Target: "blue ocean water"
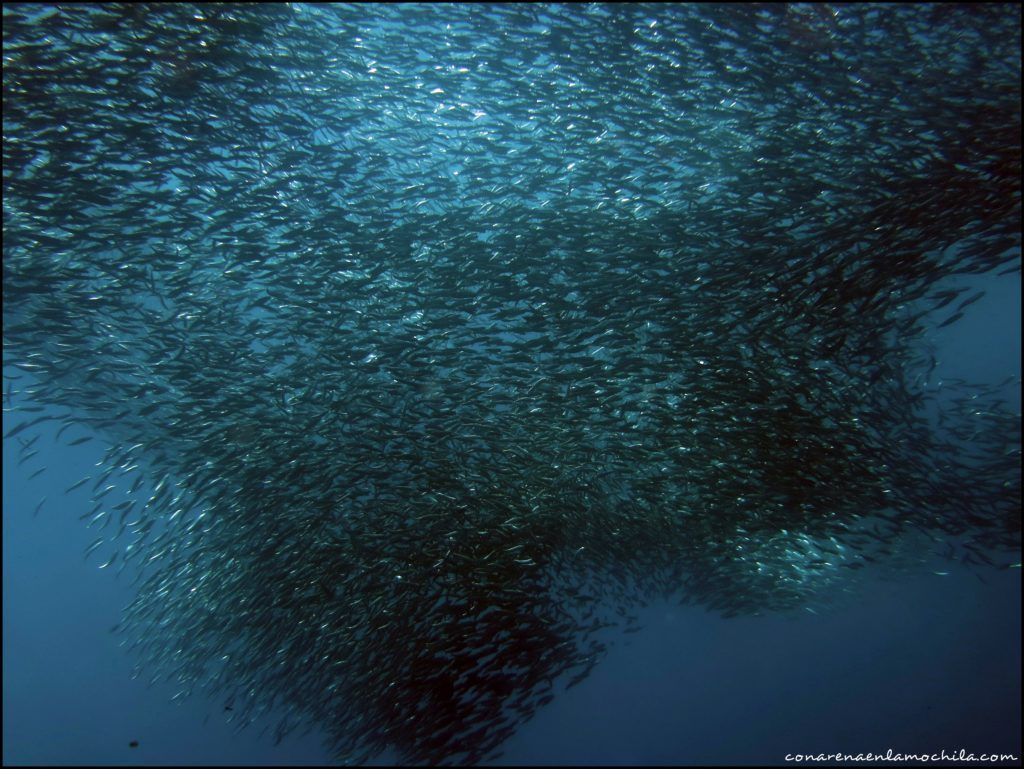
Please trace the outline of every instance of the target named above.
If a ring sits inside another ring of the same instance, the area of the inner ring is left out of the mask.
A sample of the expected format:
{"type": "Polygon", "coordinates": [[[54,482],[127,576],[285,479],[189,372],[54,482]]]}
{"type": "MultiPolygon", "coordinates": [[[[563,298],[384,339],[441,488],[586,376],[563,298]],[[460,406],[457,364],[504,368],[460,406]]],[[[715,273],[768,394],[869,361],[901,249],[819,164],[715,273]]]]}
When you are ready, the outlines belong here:
{"type": "MultiPolygon", "coordinates": [[[[868,583],[831,613],[723,619],[700,608],[661,604],[643,610],[641,632],[622,636],[587,680],[557,697],[510,739],[498,764],[631,765],[780,764],[787,753],[984,751],[1021,755],[1021,570],[975,572],[936,558],[933,569],[868,583]]],[[[174,703],[175,687],[131,679],[132,663],[109,630],[132,595],[127,570],[118,577],[97,568],[105,559],[96,554],[83,561],[82,552],[94,538],[78,517],[88,501],[91,483],[64,495],[101,457],[98,440],[71,448],[53,443],[56,424],[40,428],[40,454],[19,468],[17,437],[3,441],[3,609],[4,645],[3,756],[5,764],[126,764],[321,765],[330,763],[316,731],[275,744],[261,722],[239,732],[226,722],[221,703],[198,697],[174,703]],[[41,465],[48,471],[27,482],[26,476],[41,465]],[[43,496],[47,499],[36,517],[31,514],[43,496]]],[[[962,322],[935,333],[943,374],[994,383],[1020,371],[1021,296],[1018,276],[970,278],[970,283],[988,291],[962,322]]],[[[17,421],[4,414],[5,432],[17,421]]]]}
{"type": "MultiPolygon", "coordinates": [[[[31,116],[38,106],[66,115],[73,134],[66,142],[58,118],[31,137],[13,133],[12,156],[19,167],[19,205],[10,206],[14,246],[5,245],[5,264],[16,264],[13,297],[23,302],[4,319],[18,327],[15,363],[26,363],[25,311],[38,310],[42,338],[53,328],[73,341],[93,309],[72,278],[48,272],[63,253],[53,243],[73,249],[80,244],[48,228],[46,219],[19,218],[23,208],[39,209],[64,222],[67,207],[49,197],[43,177],[59,188],[62,168],[71,174],[86,137],[106,152],[97,173],[116,180],[150,165],[167,172],[158,184],[93,189],[92,178],[66,192],[68,199],[83,201],[86,212],[106,205],[125,226],[124,236],[138,247],[123,266],[107,260],[108,254],[82,248],[87,265],[107,277],[147,294],[127,314],[110,309],[110,318],[120,323],[140,308],[154,311],[167,326],[153,274],[163,272],[164,285],[179,300],[192,277],[195,304],[245,303],[247,291],[274,290],[273,301],[283,303],[281,329],[295,337],[309,303],[319,315],[325,297],[363,307],[374,295],[359,271],[341,273],[332,293],[317,294],[317,271],[301,272],[302,258],[324,257],[318,267],[332,267],[336,234],[365,233],[367,222],[392,221],[396,252],[386,254],[401,269],[406,255],[416,261],[462,242],[466,211],[483,211],[472,246],[460,254],[470,262],[487,246],[494,246],[502,257],[521,253],[515,244],[522,233],[522,211],[549,225],[548,242],[554,242],[562,222],[579,227],[581,261],[572,262],[555,248],[537,261],[565,259],[565,274],[577,274],[599,288],[580,266],[590,259],[605,268],[631,256],[651,260],[651,254],[601,242],[600,236],[614,226],[624,233],[653,232],[650,242],[660,246],[692,228],[696,253],[706,248],[727,262],[738,236],[733,232],[704,232],[707,222],[691,217],[695,205],[705,212],[731,208],[736,218],[754,208],[786,212],[787,227],[795,223],[790,206],[835,215],[829,194],[817,195],[815,174],[790,173],[795,168],[819,172],[816,161],[834,173],[845,169],[828,152],[829,140],[846,141],[868,158],[892,163],[892,168],[871,169],[861,177],[833,179],[832,195],[849,203],[857,198],[847,185],[855,178],[867,194],[902,174],[915,181],[914,171],[935,160],[939,178],[963,182],[957,174],[971,159],[940,141],[935,131],[963,138],[961,126],[936,124],[909,139],[896,131],[892,137],[873,120],[833,112],[829,94],[850,92],[884,106],[909,126],[929,125],[925,107],[899,88],[916,84],[891,75],[893,53],[880,33],[889,18],[883,12],[860,8],[842,14],[820,7],[795,6],[775,20],[752,20],[747,31],[769,30],[767,39],[792,43],[779,61],[799,70],[801,82],[787,92],[786,74],[760,72],[756,88],[739,65],[752,52],[771,60],[755,39],[738,41],[753,46],[735,54],[736,34],[722,9],[695,11],[649,7],[635,12],[598,4],[579,12],[557,7],[538,12],[536,23],[504,28],[516,13],[506,7],[474,14],[450,9],[452,16],[468,13],[452,34],[440,16],[411,5],[394,11],[366,10],[367,17],[382,16],[365,26],[357,6],[337,11],[341,30],[355,36],[336,70],[321,72],[292,50],[297,66],[294,83],[272,77],[290,61],[274,43],[259,38],[259,22],[249,28],[224,18],[222,47],[191,35],[196,17],[168,18],[178,25],[151,69],[139,68],[150,78],[135,91],[121,83],[140,103],[169,96],[170,114],[179,108],[185,119],[154,139],[166,125],[145,126],[145,112],[125,129],[140,165],[134,169],[109,162],[121,148],[90,135],[92,114],[78,102],[49,99],[26,63],[39,53],[30,28],[17,55],[25,92],[40,100],[23,112],[31,116]],[[192,111],[190,88],[204,84],[196,103],[212,113],[230,111],[233,98],[244,102],[251,96],[224,72],[245,75],[247,83],[266,83],[270,94],[287,93],[286,109],[277,110],[254,96],[245,117],[256,121],[258,140],[240,155],[252,163],[232,168],[224,150],[242,140],[229,121],[192,111]],[[205,160],[212,169],[208,178],[189,187],[191,169],[175,166],[175,153],[193,145],[194,137],[179,130],[198,114],[197,125],[208,130],[205,160]],[[345,119],[308,129],[309,115],[322,115],[319,102],[302,88],[285,85],[311,84],[344,90],[356,83],[339,113],[360,128],[351,132],[345,119]],[[838,84],[819,83],[799,65],[819,54],[836,73],[847,56],[858,66],[838,84]],[[245,259],[273,245],[277,251],[250,274],[239,272],[231,246],[251,238],[245,259]],[[577,57],[594,42],[563,34],[577,22],[609,57],[582,67],[577,57]],[[68,308],[45,303],[49,280],[89,311],[72,318],[68,308]],[[466,25],[491,39],[488,60],[477,62],[472,47],[462,51],[466,25]],[[235,32],[264,56],[254,68],[231,48],[235,32]],[[147,227],[151,226],[162,266],[147,273],[147,227]],[[772,93],[786,95],[800,115],[791,119],[772,108],[772,93]],[[879,49],[852,56],[843,36],[856,34],[879,49]],[[16,154],[27,138],[49,149],[27,159],[16,154]],[[269,266],[286,263],[299,268],[276,285],[269,266]],[[423,220],[438,228],[411,237],[402,229],[423,220]],[[105,196],[111,188],[137,197],[124,213],[119,195],[105,196]],[[177,251],[183,232],[201,257],[190,260],[188,249],[177,251]],[[131,213],[150,204],[160,213],[151,220],[131,213]],[[692,38],[702,41],[702,55],[684,56],[692,38]],[[897,148],[895,159],[875,149],[887,139],[897,148]],[[718,27],[700,22],[701,13],[719,17],[718,27]],[[427,81],[442,71],[445,89],[427,81]],[[326,235],[318,234],[309,222],[324,222],[326,235]],[[188,270],[169,269],[167,263],[181,260],[188,270]],[[922,146],[934,153],[921,158],[912,152],[922,146]],[[410,18],[419,14],[428,17],[419,28],[410,18]],[[151,89],[154,82],[167,87],[167,94],[151,89]],[[627,84],[631,101],[618,97],[627,84]],[[392,143],[382,150],[381,131],[392,143]],[[622,77],[622,71],[633,73],[629,84],[622,77]],[[193,206],[179,206],[180,194],[193,206]],[[364,41],[371,46],[363,61],[364,41]]],[[[1001,763],[1019,763],[1021,678],[1020,567],[1000,569],[943,558],[948,544],[934,532],[907,532],[896,567],[864,568],[856,582],[834,581],[825,600],[794,612],[725,618],[701,607],[657,602],[638,611],[639,632],[608,631],[609,652],[586,680],[566,692],[556,687],[556,696],[508,739],[496,764],[782,764],[793,754],[875,753],[916,754],[1002,753],[1017,757],[1001,763]]],[[[239,731],[233,723],[237,713],[222,699],[209,699],[165,680],[149,681],[156,671],[145,666],[134,679],[136,658],[119,647],[122,637],[109,632],[135,594],[135,564],[120,572],[124,554],[104,542],[91,549],[99,534],[87,524],[104,481],[78,482],[103,463],[104,437],[78,425],[64,430],[69,417],[61,410],[19,412],[40,407],[19,392],[34,381],[32,372],[7,363],[8,347],[5,340],[5,406],[3,451],[4,569],[4,672],[3,759],[9,764],[326,764],[331,760],[317,724],[274,745],[275,713],[239,731]],[[56,419],[18,432],[15,426],[44,413],[56,419]]],[[[937,364],[930,381],[963,380],[990,386],[1016,376],[1001,394],[1020,413],[1020,276],[1014,274],[961,276],[950,287],[986,292],[957,323],[930,331],[937,364]]],[[[518,289],[536,279],[550,290],[544,297],[569,305],[560,320],[580,318],[572,304],[586,307],[596,325],[607,321],[600,313],[616,309],[575,291],[526,263],[536,254],[527,251],[517,281],[497,279],[490,285],[509,292],[507,307],[496,300],[491,310],[519,309],[518,289]]],[[[925,92],[940,92],[952,104],[963,95],[954,81],[946,90],[936,85],[937,72],[952,71],[963,77],[982,71],[981,54],[951,56],[948,63],[927,40],[921,44],[923,74],[916,83],[925,92]]],[[[122,19],[100,19],[99,41],[116,40],[110,64],[136,63],[134,22],[127,11],[122,19]]],[[[832,283],[820,292],[822,312],[848,310],[860,289],[878,306],[893,308],[867,268],[849,285],[837,283],[854,298],[829,304],[832,283]]],[[[489,338],[492,348],[520,354],[519,342],[544,344],[544,333],[517,327],[489,338]]],[[[168,436],[183,423],[163,421],[145,403],[132,403],[134,424],[155,425],[149,434],[168,436]]],[[[437,370],[412,383],[413,398],[433,404],[444,389],[437,370]]],[[[94,350],[87,334],[77,351],[85,360],[86,383],[107,363],[124,364],[94,350]]],[[[192,402],[195,434],[206,438],[204,421],[234,427],[221,410],[195,417],[209,401],[205,392],[192,402]]],[[[906,257],[905,252],[885,250],[897,236],[880,226],[868,234],[886,258],[906,257]]],[[[435,302],[457,302],[475,290],[459,284],[457,293],[437,277],[435,302]]],[[[76,81],[67,73],[73,96],[85,102],[109,85],[76,81]]],[[[885,262],[868,265],[884,277],[913,273],[914,258],[893,267],[885,262]]],[[[694,357],[682,333],[671,347],[677,367],[694,357]]],[[[330,13],[302,5],[294,10],[300,27],[330,13]]],[[[302,342],[322,342],[335,363],[342,358],[333,338],[317,338],[315,330],[302,342]]],[[[754,305],[768,297],[756,277],[743,285],[754,305]]],[[[78,392],[75,372],[63,372],[56,391],[78,392]]],[[[36,22],[60,25],[59,12],[40,5],[36,22]]],[[[108,508],[129,503],[122,488],[114,488],[103,501],[108,508]]],[[[283,405],[314,392],[303,382],[294,382],[295,394],[282,397],[283,405]]],[[[117,389],[99,411],[107,416],[121,412],[117,389]]],[[[385,296],[399,307],[412,304],[391,283],[385,296]]],[[[911,186],[916,202],[926,209],[934,194],[911,186]]],[[[584,355],[602,363],[616,359],[600,347],[584,355]]],[[[415,358],[406,369],[394,363],[398,376],[422,373],[415,358]]],[[[719,333],[746,308],[716,318],[719,333]]],[[[984,119],[952,112],[978,130],[986,127],[984,119]]],[[[989,201],[1004,212],[1019,203],[1019,184],[1015,200],[989,201]]],[[[256,353],[266,353],[268,334],[250,342],[256,353]]],[[[89,226],[68,216],[76,235],[90,234],[89,226]]],[[[655,298],[664,298],[648,272],[644,284],[655,298]]],[[[742,243],[752,254],[763,255],[756,237],[742,243]]],[[[135,497],[146,498],[156,478],[141,485],[135,497]]],[[[93,45],[96,39],[69,36],[72,45],[93,45]]],[[[646,360],[637,364],[645,377],[658,365],[646,360]]],[[[248,394],[258,402],[265,393],[256,383],[248,394]]],[[[353,251],[366,247],[369,239],[353,237],[353,251]]],[[[159,324],[142,331],[158,337],[166,330],[159,324]]],[[[123,89],[118,86],[105,95],[115,104],[123,89]]],[[[900,201],[884,200],[892,217],[900,201]]],[[[615,354],[626,360],[631,352],[622,344],[615,354]]],[[[361,363],[374,363],[376,355],[360,353],[361,363]]],[[[640,311],[647,304],[644,295],[633,296],[640,311]]],[[[289,487],[282,483],[273,491],[286,498],[289,487]]],[[[539,312],[531,322],[544,329],[544,316],[539,312]]],[[[297,22],[290,17],[281,23],[294,31],[297,22]]],[[[189,316],[175,331],[191,329],[189,316]]],[[[483,359],[483,343],[471,352],[483,359]]],[[[137,384],[145,368],[132,370],[137,384]]],[[[616,319],[628,322],[633,316],[623,312],[616,319]]],[[[53,351],[44,337],[38,348],[53,351]]],[[[264,314],[250,311],[246,322],[264,314]]],[[[266,407],[276,417],[277,402],[266,407]]],[[[229,439],[246,436],[239,428],[229,439]]],[[[110,222],[97,215],[97,227],[110,222]]],[[[929,318],[934,327],[944,315],[929,318]]],[[[942,7],[928,13],[942,17],[942,7]]],[[[910,215],[901,224],[916,224],[910,215]]],[[[125,321],[132,334],[139,328],[125,321]]],[[[381,764],[394,758],[385,752],[381,764]]],[[[842,239],[830,226],[831,238],[842,239]]],[[[188,656],[186,637],[181,652],[188,656]]]]}

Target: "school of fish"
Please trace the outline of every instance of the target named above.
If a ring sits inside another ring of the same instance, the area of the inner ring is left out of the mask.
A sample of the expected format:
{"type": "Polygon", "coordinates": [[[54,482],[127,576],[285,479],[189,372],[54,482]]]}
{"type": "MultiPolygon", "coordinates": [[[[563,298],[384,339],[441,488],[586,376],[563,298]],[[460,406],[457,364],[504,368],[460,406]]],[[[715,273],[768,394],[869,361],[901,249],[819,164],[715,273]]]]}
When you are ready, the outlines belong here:
{"type": "Polygon", "coordinates": [[[472,764],[495,758],[504,739],[560,690],[587,677],[615,629],[632,626],[635,608],[659,597],[699,603],[728,616],[812,607],[877,562],[912,559],[917,535],[991,566],[1020,558],[1020,412],[993,387],[938,381],[930,330],[955,323],[981,294],[948,287],[955,276],[996,273],[1019,280],[1021,232],[1020,5],[124,4],[59,6],[11,3],[3,6],[4,404],[25,415],[7,434],[31,456],[33,427],[50,416],[106,442],[105,460],[88,482],[104,565],[138,574],[138,593],[120,625],[145,674],[218,695],[240,723],[280,708],[279,737],[310,723],[324,729],[338,762],[363,763],[388,748],[406,763],[472,764]],[[116,487],[129,495],[114,506],[104,499],[116,487]]]}

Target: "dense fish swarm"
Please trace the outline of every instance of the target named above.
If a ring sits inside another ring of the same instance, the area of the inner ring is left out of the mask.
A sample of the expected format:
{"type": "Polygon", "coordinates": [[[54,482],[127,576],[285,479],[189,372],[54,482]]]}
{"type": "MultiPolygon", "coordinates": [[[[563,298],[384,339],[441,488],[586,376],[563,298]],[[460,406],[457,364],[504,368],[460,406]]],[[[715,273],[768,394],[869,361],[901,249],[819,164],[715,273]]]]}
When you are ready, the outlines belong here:
{"type": "MultiPolygon", "coordinates": [[[[1020,419],[991,390],[938,388],[926,331],[955,320],[976,297],[948,287],[950,275],[1019,270],[1021,198],[1020,7],[637,5],[4,5],[4,354],[9,388],[107,439],[106,462],[93,478],[98,547],[141,569],[139,594],[122,623],[147,672],[221,695],[243,723],[276,706],[288,713],[277,732],[316,722],[340,761],[363,761],[390,747],[406,762],[480,762],[561,686],[584,678],[604,649],[601,628],[631,622],[630,608],[665,594],[735,615],[805,606],[919,529],[987,560],[1020,546],[1020,419]],[[110,487],[130,487],[127,502],[105,505],[110,487]]],[[[42,417],[29,413],[12,436],[42,417]]]]}

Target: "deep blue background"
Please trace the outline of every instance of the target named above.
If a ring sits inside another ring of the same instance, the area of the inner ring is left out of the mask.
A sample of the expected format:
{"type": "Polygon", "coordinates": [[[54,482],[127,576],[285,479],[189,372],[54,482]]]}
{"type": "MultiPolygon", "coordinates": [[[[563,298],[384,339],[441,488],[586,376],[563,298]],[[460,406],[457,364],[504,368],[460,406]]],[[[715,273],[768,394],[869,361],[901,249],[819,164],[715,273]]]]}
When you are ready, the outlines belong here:
{"type": "MultiPolygon", "coordinates": [[[[621,638],[588,680],[553,701],[508,741],[502,763],[629,764],[780,763],[788,752],[851,751],[1021,751],[1021,620],[1020,569],[984,572],[985,583],[966,568],[942,562],[897,580],[873,579],[842,606],[821,615],[722,619],[698,608],[660,605],[645,610],[645,630],[621,638]]],[[[28,439],[35,429],[4,442],[3,475],[3,758],[5,763],[104,764],[134,763],[317,764],[328,761],[317,734],[290,737],[277,748],[259,724],[239,733],[225,723],[220,704],[196,696],[182,704],[169,702],[177,688],[130,679],[132,661],[109,630],[132,595],[128,569],[118,578],[97,568],[111,551],[101,549],[83,561],[84,548],[98,535],[77,518],[87,509],[92,482],[65,496],[64,490],[90,471],[104,449],[99,439],[74,447],[54,444],[57,423],[40,426],[39,455],[19,467],[17,438],[28,439]],[[42,465],[49,469],[29,482],[25,478],[42,465]],[[31,515],[42,496],[48,498],[37,518],[31,515]]],[[[990,291],[961,322],[936,332],[941,374],[994,383],[1020,371],[1020,277],[1016,274],[1001,278],[979,277],[961,281],[990,291]]],[[[5,432],[26,416],[4,413],[5,432]]],[[[88,433],[72,427],[61,443],[88,433]]],[[[1019,409],[1019,387],[1011,389],[1019,409]]]]}

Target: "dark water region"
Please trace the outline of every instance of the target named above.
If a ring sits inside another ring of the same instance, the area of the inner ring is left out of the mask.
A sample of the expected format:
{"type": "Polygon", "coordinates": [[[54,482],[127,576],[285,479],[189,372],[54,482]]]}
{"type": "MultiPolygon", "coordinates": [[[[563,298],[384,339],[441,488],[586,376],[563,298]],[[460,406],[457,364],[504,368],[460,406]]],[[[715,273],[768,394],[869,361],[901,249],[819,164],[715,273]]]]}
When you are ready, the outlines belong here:
{"type": "Polygon", "coordinates": [[[4,6],[4,762],[11,763],[766,764],[798,752],[1020,752],[1020,6],[446,5],[4,6]]]}

